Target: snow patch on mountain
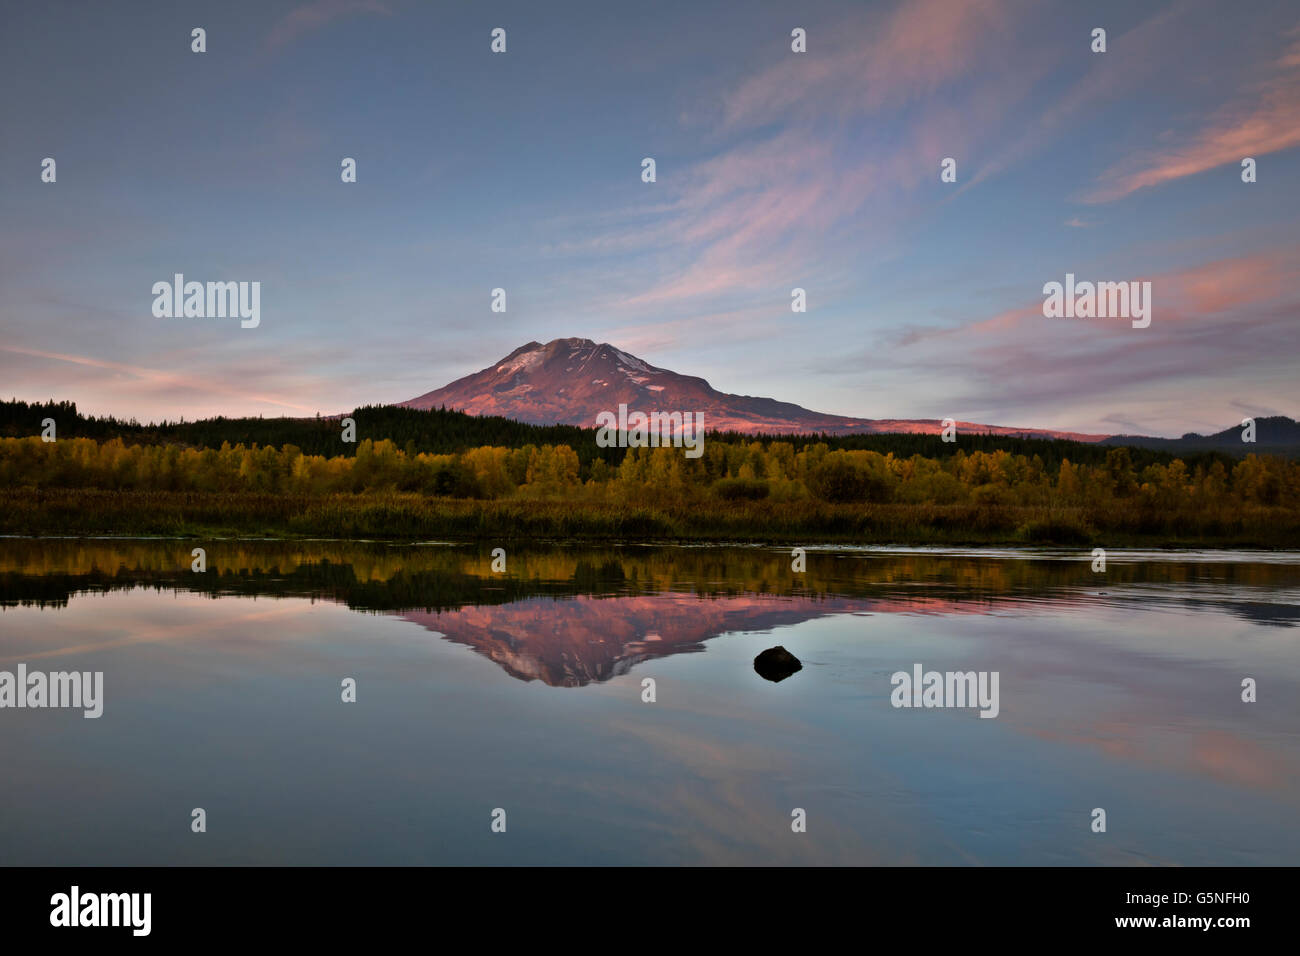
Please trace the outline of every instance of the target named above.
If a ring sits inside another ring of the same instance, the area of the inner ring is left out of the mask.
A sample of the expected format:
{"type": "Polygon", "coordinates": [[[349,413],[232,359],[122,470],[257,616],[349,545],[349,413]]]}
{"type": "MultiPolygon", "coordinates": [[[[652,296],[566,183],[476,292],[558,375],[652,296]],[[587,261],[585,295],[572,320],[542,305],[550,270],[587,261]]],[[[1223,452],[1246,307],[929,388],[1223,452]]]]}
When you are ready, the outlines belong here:
{"type": "Polygon", "coordinates": [[[497,366],[496,371],[511,374],[539,365],[545,356],[543,350],[537,349],[517,357],[514,361],[497,366]]]}
{"type": "Polygon", "coordinates": [[[649,365],[637,358],[614,347],[612,350],[616,359],[620,364],[628,367],[636,371],[648,374],[658,374],[661,370],[655,368],[649,365]]]}

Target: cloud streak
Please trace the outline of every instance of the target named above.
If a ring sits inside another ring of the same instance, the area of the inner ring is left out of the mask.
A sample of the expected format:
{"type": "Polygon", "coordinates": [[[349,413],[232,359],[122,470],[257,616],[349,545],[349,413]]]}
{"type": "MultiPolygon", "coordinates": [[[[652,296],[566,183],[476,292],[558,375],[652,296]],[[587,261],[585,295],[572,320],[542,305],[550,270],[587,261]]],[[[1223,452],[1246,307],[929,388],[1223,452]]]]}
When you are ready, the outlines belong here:
{"type": "Polygon", "coordinates": [[[192,375],[179,375],[154,369],[85,356],[81,356],[13,346],[0,345],[0,351],[115,372],[128,374],[155,390],[212,394],[235,398],[257,404],[268,404],[310,415],[311,409],[272,395],[235,389],[218,382],[205,381],[192,375]]]}

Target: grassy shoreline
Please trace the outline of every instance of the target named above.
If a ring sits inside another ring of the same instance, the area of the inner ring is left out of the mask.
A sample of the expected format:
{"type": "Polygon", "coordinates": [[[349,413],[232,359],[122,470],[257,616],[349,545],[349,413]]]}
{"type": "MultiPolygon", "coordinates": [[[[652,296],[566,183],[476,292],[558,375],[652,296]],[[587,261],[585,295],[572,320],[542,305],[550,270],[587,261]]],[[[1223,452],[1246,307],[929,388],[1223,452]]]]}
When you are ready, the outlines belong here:
{"type": "Polygon", "coordinates": [[[1046,545],[1175,548],[1295,549],[1300,546],[1300,517],[1292,509],[1261,507],[1224,516],[1201,511],[1162,512],[1136,509],[999,505],[726,501],[692,501],[637,505],[543,499],[480,500],[425,496],[413,493],[355,494],[270,494],[247,492],[186,492],[0,488],[0,534],[23,535],[320,538],[414,540],[435,538],[502,541],[551,538],[591,541],[638,540],[670,542],[837,543],[915,545],[1046,545]]]}

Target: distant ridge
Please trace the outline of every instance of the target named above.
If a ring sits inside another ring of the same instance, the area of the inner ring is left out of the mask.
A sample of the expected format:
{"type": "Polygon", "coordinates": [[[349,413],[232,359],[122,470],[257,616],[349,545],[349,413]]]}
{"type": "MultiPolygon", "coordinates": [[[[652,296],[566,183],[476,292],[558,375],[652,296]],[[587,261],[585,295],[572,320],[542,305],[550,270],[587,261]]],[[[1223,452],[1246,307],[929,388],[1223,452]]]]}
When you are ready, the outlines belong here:
{"type": "Polygon", "coordinates": [[[1133,446],[1173,452],[1209,451],[1217,450],[1246,455],[1252,451],[1265,452],[1294,452],[1300,448],[1300,422],[1285,416],[1270,416],[1255,419],[1255,443],[1242,442],[1244,428],[1241,424],[1207,436],[1190,432],[1176,439],[1123,435],[1111,436],[1103,440],[1103,444],[1133,446]]]}

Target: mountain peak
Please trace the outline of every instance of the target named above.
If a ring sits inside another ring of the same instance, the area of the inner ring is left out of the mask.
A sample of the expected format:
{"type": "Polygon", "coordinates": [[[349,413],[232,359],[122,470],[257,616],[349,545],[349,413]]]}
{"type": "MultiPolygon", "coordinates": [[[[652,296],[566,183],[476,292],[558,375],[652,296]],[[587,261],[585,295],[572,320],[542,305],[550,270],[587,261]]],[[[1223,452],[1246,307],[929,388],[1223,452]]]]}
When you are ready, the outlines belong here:
{"type": "MultiPolygon", "coordinates": [[[[755,434],[819,433],[838,434],[885,432],[938,433],[942,426],[937,420],[868,420],[821,413],[775,399],[735,395],[717,391],[701,378],[657,367],[610,344],[577,336],[525,344],[493,365],[399,405],[419,409],[445,407],[477,415],[496,415],[533,424],[569,424],[593,428],[600,412],[616,412],[620,404],[639,412],[691,412],[701,416],[708,431],[734,431],[755,434]]],[[[1102,436],[958,423],[958,429],[1013,435],[1030,435],[1096,440],[1102,436]]]]}

